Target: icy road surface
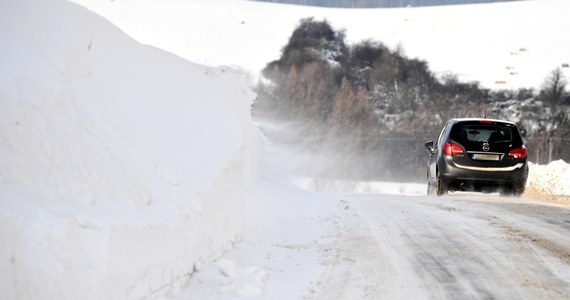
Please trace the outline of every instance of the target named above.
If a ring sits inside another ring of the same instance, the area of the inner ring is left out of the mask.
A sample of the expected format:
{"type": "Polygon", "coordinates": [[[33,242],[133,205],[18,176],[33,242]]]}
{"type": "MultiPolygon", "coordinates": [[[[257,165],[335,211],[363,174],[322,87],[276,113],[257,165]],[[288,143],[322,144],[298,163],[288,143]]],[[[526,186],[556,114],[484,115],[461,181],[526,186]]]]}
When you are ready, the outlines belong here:
{"type": "Polygon", "coordinates": [[[244,239],[219,260],[206,266],[199,266],[187,288],[174,299],[472,299],[570,299],[570,208],[539,203],[531,198],[506,198],[493,194],[453,193],[446,197],[389,195],[385,194],[319,194],[278,182],[264,182],[249,195],[244,239]]]}
{"type": "Polygon", "coordinates": [[[335,248],[330,252],[334,258],[320,279],[317,299],[558,299],[570,299],[570,209],[527,203],[511,198],[503,198],[493,195],[476,195],[459,193],[448,197],[362,196],[347,196],[343,198],[346,213],[335,248]]]}

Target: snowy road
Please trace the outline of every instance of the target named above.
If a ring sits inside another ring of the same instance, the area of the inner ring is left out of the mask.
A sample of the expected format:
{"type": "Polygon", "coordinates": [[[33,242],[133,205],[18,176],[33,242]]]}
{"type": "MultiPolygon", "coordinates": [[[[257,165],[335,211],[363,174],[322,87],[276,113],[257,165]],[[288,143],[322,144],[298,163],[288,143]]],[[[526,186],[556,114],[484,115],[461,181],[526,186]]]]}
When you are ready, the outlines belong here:
{"type": "Polygon", "coordinates": [[[494,194],[453,193],[446,197],[381,194],[326,194],[310,192],[282,182],[268,181],[261,184],[249,194],[243,239],[218,261],[201,267],[192,277],[190,285],[172,299],[180,300],[203,299],[388,299],[570,299],[570,207],[542,203],[530,198],[504,198],[494,194]]]}
{"type": "Polygon", "coordinates": [[[536,204],[510,198],[503,198],[493,195],[458,194],[447,197],[417,197],[375,195],[367,196],[344,196],[340,204],[346,212],[345,216],[337,221],[336,247],[325,249],[330,260],[316,286],[314,298],[319,299],[537,299],[568,299],[570,295],[570,209],[536,204]]]}

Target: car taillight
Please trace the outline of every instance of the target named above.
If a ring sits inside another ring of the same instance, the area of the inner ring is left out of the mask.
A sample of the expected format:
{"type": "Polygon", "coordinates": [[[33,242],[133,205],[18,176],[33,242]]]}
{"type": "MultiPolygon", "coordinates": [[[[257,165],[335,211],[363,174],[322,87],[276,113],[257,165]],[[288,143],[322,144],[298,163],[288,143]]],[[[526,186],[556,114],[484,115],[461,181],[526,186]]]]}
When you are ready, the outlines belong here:
{"type": "Polygon", "coordinates": [[[463,149],[459,146],[455,144],[451,143],[445,143],[443,146],[443,150],[444,154],[450,156],[458,154],[463,154],[463,149]]]}
{"type": "Polygon", "coordinates": [[[520,148],[516,148],[511,150],[508,154],[509,157],[512,157],[516,159],[522,159],[526,158],[527,154],[527,150],[525,146],[524,145],[520,148]]]}

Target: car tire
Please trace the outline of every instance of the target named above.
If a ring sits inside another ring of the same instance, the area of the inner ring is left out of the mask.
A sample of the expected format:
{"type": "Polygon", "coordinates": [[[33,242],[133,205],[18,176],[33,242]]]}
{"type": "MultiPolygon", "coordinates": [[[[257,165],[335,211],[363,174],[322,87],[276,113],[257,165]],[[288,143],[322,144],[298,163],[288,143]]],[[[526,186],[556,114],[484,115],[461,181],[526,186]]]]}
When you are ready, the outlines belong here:
{"type": "Polygon", "coordinates": [[[514,185],[514,186],[505,187],[504,189],[500,191],[500,194],[504,196],[509,196],[520,197],[523,193],[525,189],[525,186],[518,185],[514,185]]]}
{"type": "Polygon", "coordinates": [[[512,196],[514,193],[514,189],[511,187],[504,187],[499,190],[499,194],[502,196],[512,196]]]}
{"type": "Polygon", "coordinates": [[[448,189],[447,185],[441,178],[438,173],[437,177],[436,188],[436,192],[437,196],[440,196],[445,195],[448,193],[448,189]]]}
{"type": "Polygon", "coordinates": [[[515,185],[513,188],[513,196],[518,197],[520,197],[523,193],[525,189],[525,186],[523,185],[515,185]]]}

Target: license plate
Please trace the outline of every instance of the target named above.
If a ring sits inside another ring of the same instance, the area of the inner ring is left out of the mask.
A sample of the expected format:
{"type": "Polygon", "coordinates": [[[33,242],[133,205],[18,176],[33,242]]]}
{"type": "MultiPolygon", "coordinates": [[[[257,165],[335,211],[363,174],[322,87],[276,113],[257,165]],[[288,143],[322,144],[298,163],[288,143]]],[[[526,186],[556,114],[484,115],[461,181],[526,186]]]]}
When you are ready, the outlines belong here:
{"type": "Polygon", "coordinates": [[[473,154],[473,159],[476,160],[496,161],[499,161],[500,159],[499,155],[491,154],[473,154]]]}

